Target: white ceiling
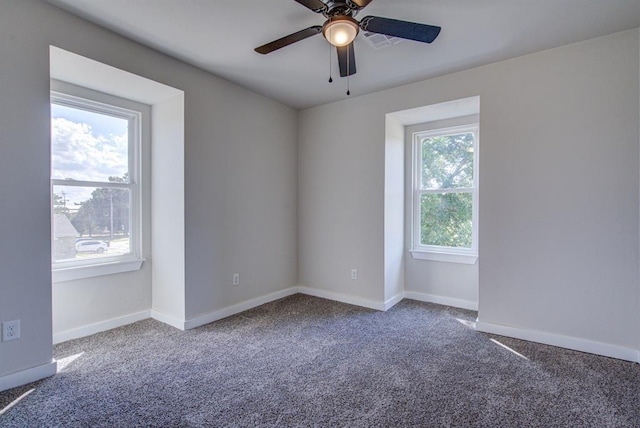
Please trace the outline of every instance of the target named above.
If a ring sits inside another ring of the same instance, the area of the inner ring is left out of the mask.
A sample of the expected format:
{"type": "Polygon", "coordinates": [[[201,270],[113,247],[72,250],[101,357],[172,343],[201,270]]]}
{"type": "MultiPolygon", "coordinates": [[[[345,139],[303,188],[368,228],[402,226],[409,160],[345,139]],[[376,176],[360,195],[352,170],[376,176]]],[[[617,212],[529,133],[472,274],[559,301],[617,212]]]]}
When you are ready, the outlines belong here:
{"type": "MultiPolygon", "coordinates": [[[[307,27],[322,24],[325,17],[314,13],[292,0],[45,0],[123,35],[296,108],[305,108],[346,98],[346,78],[339,78],[334,51],[332,60],[334,84],[328,83],[329,69],[329,45],[320,34],[267,55],[261,55],[253,52],[253,48],[307,27]]],[[[640,27],[640,0],[374,0],[357,17],[372,15],[442,26],[441,34],[431,45],[410,41],[376,50],[360,34],[355,43],[358,73],[349,79],[352,97],[529,53],[628,29],[640,27]]]]}

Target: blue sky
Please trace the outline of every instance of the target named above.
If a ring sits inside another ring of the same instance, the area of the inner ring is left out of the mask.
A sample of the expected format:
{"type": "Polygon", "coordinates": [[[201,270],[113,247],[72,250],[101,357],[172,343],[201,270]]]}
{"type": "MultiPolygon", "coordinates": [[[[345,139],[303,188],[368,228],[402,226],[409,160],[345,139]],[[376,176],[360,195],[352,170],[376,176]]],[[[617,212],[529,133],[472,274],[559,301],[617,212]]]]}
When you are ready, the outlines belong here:
{"type": "Polygon", "coordinates": [[[73,122],[80,123],[85,123],[91,126],[94,135],[108,136],[110,134],[117,135],[121,135],[127,132],[128,124],[126,120],[113,117],[75,108],[52,104],[51,107],[51,114],[52,118],[65,118],[73,122]]]}

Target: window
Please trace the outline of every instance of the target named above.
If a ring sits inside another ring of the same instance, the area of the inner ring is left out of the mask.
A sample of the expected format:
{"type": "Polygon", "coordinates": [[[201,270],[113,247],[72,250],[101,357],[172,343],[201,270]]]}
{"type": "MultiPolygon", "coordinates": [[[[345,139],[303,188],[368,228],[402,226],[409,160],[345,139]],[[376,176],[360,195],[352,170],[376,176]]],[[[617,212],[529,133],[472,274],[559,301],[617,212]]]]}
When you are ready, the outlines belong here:
{"type": "Polygon", "coordinates": [[[139,159],[141,132],[141,113],[118,106],[52,91],[51,102],[51,118],[52,132],[51,151],[52,225],[52,264],[55,278],[56,271],[75,270],[73,279],[137,269],[141,266],[140,235],[140,200],[139,159]],[[79,268],[85,270],[81,276],[76,275],[79,268]],[[91,269],[100,266],[99,270],[91,269]]]}
{"type": "Polygon", "coordinates": [[[412,135],[413,147],[412,256],[420,259],[469,263],[475,263],[477,256],[477,151],[478,129],[477,125],[467,125],[455,127],[416,132],[412,135]]]}

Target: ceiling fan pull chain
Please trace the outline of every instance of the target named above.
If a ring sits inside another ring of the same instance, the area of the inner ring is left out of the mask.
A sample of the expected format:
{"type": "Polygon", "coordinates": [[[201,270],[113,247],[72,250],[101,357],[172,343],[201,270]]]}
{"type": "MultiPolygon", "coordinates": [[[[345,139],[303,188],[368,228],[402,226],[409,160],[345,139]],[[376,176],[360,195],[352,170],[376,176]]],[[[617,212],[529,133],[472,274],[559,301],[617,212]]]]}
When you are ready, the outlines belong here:
{"type": "Polygon", "coordinates": [[[347,96],[350,96],[350,65],[349,58],[350,56],[348,52],[347,55],[347,93],[346,91],[347,96]]]}
{"type": "Polygon", "coordinates": [[[329,56],[330,60],[329,65],[330,63],[329,74],[329,83],[331,83],[333,82],[332,75],[332,46],[333,45],[329,44],[329,56]]]}

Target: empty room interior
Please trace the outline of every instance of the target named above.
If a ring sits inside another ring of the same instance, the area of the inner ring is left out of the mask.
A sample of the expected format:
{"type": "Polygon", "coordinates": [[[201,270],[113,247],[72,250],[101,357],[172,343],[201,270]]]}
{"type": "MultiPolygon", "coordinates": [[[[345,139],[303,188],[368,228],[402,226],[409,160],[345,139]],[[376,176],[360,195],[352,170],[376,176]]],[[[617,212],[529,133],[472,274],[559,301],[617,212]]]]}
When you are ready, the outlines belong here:
{"type": "Polygon", "coordinates": [[[190,0],[0,0],[0,416],[0,426],[640,426],[640,80],[640,0],[447,1],[441,0],[190,0]]]}

